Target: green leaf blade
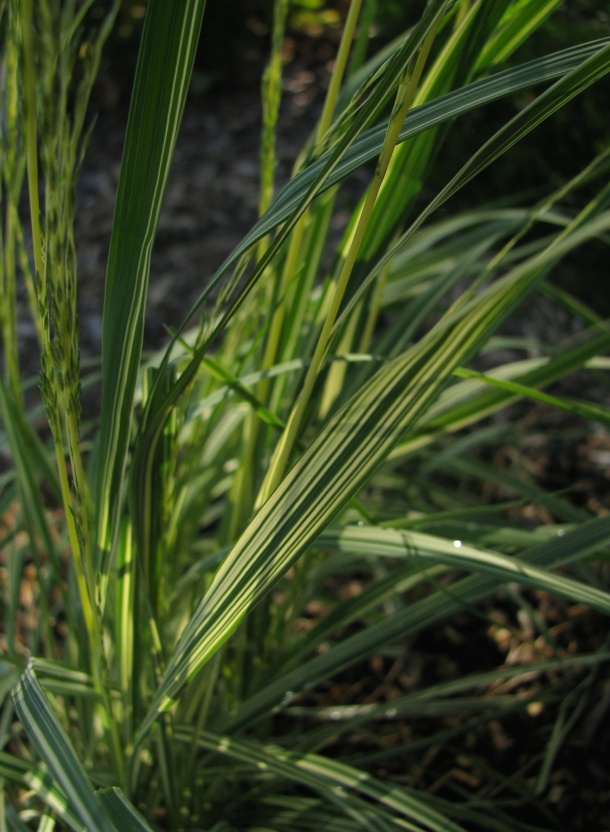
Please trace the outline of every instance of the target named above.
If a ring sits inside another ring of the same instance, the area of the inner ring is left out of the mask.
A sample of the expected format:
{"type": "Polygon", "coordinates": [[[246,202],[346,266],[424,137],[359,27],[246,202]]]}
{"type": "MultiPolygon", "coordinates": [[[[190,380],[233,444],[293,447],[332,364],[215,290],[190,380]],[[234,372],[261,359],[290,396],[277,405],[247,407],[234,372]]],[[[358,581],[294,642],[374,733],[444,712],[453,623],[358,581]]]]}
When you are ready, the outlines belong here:
{"type": "Polygon", "coordinates": [[[153,243],[185,101],[206,0],[187,0],[183,3],[166,3],[153,0],[148,5],[128,124],[111,240],[104,303],[102,363],[103,386],[97,485],[98,544],[102,553],[102,575],[116,530],[131,426],[134,391],[141,358],[144,315],[153,243]]]}
{"type": "Polygon", "coordinates": [[[65,731],[54,712],[36,677],[32,667],[27,667],[13,695],[15,707],[28,734],[37,751],[48,767],[55,781],[65,793],[70,808],[89,832],[116,832],[115,828],[96,799],[90,782],[65,731]]]}

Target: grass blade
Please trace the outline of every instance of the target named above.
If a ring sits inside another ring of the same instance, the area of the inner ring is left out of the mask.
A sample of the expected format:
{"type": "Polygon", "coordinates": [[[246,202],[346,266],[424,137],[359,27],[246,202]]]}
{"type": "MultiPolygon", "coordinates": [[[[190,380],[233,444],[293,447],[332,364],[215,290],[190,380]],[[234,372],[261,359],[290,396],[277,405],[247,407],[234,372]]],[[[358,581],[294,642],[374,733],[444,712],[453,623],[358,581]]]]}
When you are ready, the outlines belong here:
{"type": "Polygon", "coordinates": [[[134,391],[141,358],[143,323],[152,248],[171,161],[184,106],[206,0],[186,0],[180,3],[166,3],[162,0],[151,0],[148,5],[128,124],[111,240],[104,302],[102,363],[103,391],[99,443],[104,455],[98,459],[97,484],[98,545],[102,553],[102,560],[98,565],[104,578],[110,551],[116,533],[131,425],[134,391]]]}
{"type": "MultiPolygon", "coordinates": [[[[332,800],[338,796],[343,811],[347,811],[353,794],[360,794],[377,804],[406,819],[410,823],[406,828],[412,830],[432,830],[436,832],[463,832],[462,828],[430,808],[424,801],[410,795],[402,789],[387,785],[368,774],[343,763],[313,754],[292,754],[278,746],[262,745],[253,740],[237,740],[203,731],[197,738],[198,744],[209,750],[213,750],[307,787],[332,800]]],[[[176,734],[179,740],[191,742],[190,731],[178,727],[176,734]]],[[[388,815],[391,829],[401,829],[405,827],[400,823],[392,823],[392,817],[388,815]]],[[[366,829],[370,828],[366,821],[361,825],[366,829]]]]}
{"type": "Polygon", "coordinates": [[[554,574],[539,567],[534,566],[517,557],[503,555],[497,552],[481,550],[458,541],[450,541],[431,535],[370,527],[347,527],[335,530],[328,530],[321,535],[317,542],[321,546],[329,546],[334,549],[376,556],[396,557],[441,563],[450,567],[475,573],[494,575],[503,582],[514,582],[546,591],[589,606],[610,616],[610,594],[606,592],[554,574]]]}
{"type": "Polygon", "coordinates": [[[122,791],[116,787],[111,789],[107,789],[96,791],[96,797],[103,807],[106,812],[113,822],[117,830],[121,832],[153,832],[152,828],[134,806],[130,804],[122,791]]]}
{"type": "Polygon", "coordinates": [[[89,832],[116,832],[115,828],[96,799],[90,782],[67,735],[54,712],[35,675],[33,670],[30,666],[23,675],[13,696],[16,709],[32,743],[48,767],[54,779],[65,793],[72,810],[89,832]]]}
{"type": "MultiPolygon", "coordinates": [[[[467,112],[520,91],[570,73],[588,59],[608,46],[610,39],[601,40],[566,50],[493,75],[417,108],[408,114],[398,140],[402,142],[438,125],[442,124],[467,112]]],[[[336,164],[329,165],[330,153],[321,156],[296,176],[280,191],[269,209],[218,269],[189,313],[183,326],[191,319],[223,277],[249,249],[293,215],[304,199],[323,192],[340,182],[363,165],[374,160],[379,154],[387,128],[387,122],[363,132],[355,140],[336,164]],[[329,172],[322,177],[325,168],[329,172]]]]}

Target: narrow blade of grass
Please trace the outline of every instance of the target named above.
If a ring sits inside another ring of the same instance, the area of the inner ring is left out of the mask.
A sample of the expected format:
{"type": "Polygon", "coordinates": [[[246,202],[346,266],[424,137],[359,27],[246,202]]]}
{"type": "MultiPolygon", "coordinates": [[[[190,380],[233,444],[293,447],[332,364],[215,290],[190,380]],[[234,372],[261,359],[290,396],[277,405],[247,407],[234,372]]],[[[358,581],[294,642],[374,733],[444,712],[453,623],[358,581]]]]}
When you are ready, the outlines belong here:
{"type": "Polygon", "coordinates": [[[152,828],[138,811],[127,799],[123,792],[117,788],[99,790],[96,794],[96,799],[99,801],[117,829],[123,832],[153,832],[152,828]]]}
{"type": "Polygon", "coordinates": [[[206,0],[187,0],[177,3],[152,0],[148,4],[131,105],[117,195],[107,274],[104,304],[102,363],[103,385],[101,418],[98,444],[100,451],[97,462],[97,539],[101,554],[98,566],[104,579],[110,551],[116,532],[123,491],[122,486],[131,429],[134,390],[141,359],[144,314],[152,248],[171,161],[184,106],[206,0]]]}
{"type": "MultiPolygon", "coordinates": [[[[202,731],[195,740],[202,747],[232,757],[252,766],[261,768],[283,778],[309,788],[334,802],[337,797],[341,798],[338,805],[345,812],[349,812],[350,803],[353,799],[355,812],[349,814],[357,821],[357,812],[363,808],[361,801],[354,801],[354,795],[361,795],[369,799],[371,808],[378,805],[406,819],[409,824],[406,828],[413,830],[432,830],[436,832],[463,832],[462,828],[428,806],[425,801],[412,796],[402,789],[385,784],[371,775],[339,761],[331,760],[315,754],[292,754],[278,746],[262,745],[253,740],[238,740],[202,731]]],[[[190,730],[178,727],[176,739],[191,742],[190,730]]],[[[398,819],[392,824],[392,815],[386,816],[391,829],[404,829],[404,825],[398,819]]],[[[365,817],[360,824],[365,830],[371,828],[365,817]]]]}
{"type": "Polygon", "coordinates": [[[552,573],[547,570],[532,565],[516,557],[503,555],[498,552],[484,551],[457,541],[450,541],[430,535],[371,527],[348,527],[337,530],[324,532],[318,540],[319,545],[328,545],[341,551],[349,551],[376,556],[381,555],[441,563],[450,567],[475,573],[494,575],[503,582],[515,582],[561,596],[575,602],[582,603],[610,616],[610,594],[604,591],[552,573]]]}
{"type": "Polygon", "coordinates": [[[14,694],[14,703],[20,718],[35,748],[48,767],[54,779],[67,796],[69,804],[74,813],[89,832],[116,832],[115,828],[96,799],[90,782],[65,731],[56,716],[31,667],[24,673],[14,694]]]}

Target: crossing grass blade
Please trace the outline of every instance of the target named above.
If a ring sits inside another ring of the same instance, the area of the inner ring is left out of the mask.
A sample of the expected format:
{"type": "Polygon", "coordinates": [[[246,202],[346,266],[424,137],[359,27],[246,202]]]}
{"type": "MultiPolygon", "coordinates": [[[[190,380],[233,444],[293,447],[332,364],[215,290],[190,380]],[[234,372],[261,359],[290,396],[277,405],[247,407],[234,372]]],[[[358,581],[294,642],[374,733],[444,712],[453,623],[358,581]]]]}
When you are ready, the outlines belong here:
{"type": "MultiPolygon", "coordinates": [[[[433,404],[413,435],[398,443],[389,456],[390,460],[404,457],[432,441],[442,432],[455,432],[460,430],[516,400],[509,390],[496,387],[492,389],[483,382],[473,379],[454,384],[441,395],[437,403],[433,404]]],[[[529,387],[543,388],[574,371],[605,352],[610,345],[610,333],[605,331],[583,332],[575,344],[566,342],[556,356],[540,359],[530,359],[505,365],[493,371],[495,376],[529,387]]],[[[455,370],[457,376],[461,370],[455,370]]]]}
{"type": "MultiPolygon", "coordinates": [[[[331,731],[327,729],[311,734],[311,742],[315,743],[325,736],[330,739],[337,728],[336,723],[361,724],[372,720],[387,721],[402,717],[413,718],[441,713],[455,713],[463,710],[502,709],[520,706],[515,700],[523,700],[523,694],[509,695],[506,699],[489,697],[484,703],[476,693],[498,683],[554,671],[569,673],[575,669],[594,667],[610,662],[610,653],[597,653],[571,657],[564,657],[526,664],[507,666],[491,671],[472,674],[459,679],[434,685],[423,691],[419,691],[393,699],[390,706],[386,703],[312,708],[291,704],[284,711],[297,718],[303,715],[315,716],[316,720],[327,720],[335,723],[331,731]],[[471,696],[462,696],[469,691],[471,696]]],[[[533,700],[541,695],[539,691],[532,691],[533,700]]]]}
{"type": "Polygon", "coordinates": [[[200,347],[176,388],[157,408],[162,413],[172,405],[188,385],[213,339],[225,328],[288,237],[298,220],[319,195],[364,162],[377,157],[383,146],[383,138],[389,124],[385,123],[369,149],[370,155],[366,160],[360,157],[353,167],[346,168],[345,159],[351,157],[350,148],[357,143],[365,128],[400,82],[406,66],[416,59],[422,44],[442,19],[451,5],[447,0],[429,0],[421,19],[388,60],[384,71],[362,106],[348,107],[347,126],[333,140],[329,149],[290,182],[277,196],[270,207],[213,275],[172,340],[165,357],[166,363],[177,339],[196,313],[229,270],[256,244],[271,232],[281,226],[273,242],[228,307],[204,344],[200,347]]]}
{"type": "MultiPolygon", "coordinates": [[[[392,261],[396,254],[443,204],[503,154],[546,119],[577,95],[604,76],[610,67],[610,43],[606,42],[599,51],[592,55],[546,90],[502,127],[475,152],[448,183],[426,206],[394,245],[390,246],[364,280],[360,291],[370,284],[392,261]]],[[[354,297],[350,305],[356,301],[354,297]]]]}
{"type": "Polygon", "coordinates": [[[25,777],[26,786],[39,795],[48,808],[52,817],[57,819],[63,823],[67,829],[71,829],[75,832],[81,832],[84,828],[79,816],[72,809],[64,792],[56,783],[44,764],[39,764],[31,768],[25,777]]]}
{"type": "Polygon", "coordinates": [[[127,799],[122,791],[117,788],[99,790],[96,793],[96,798],[101,804],[116,828],[122,832],[153,832],[152,828],[146,821],[141,814],[127,799]]]}
{"type": "Polygon", "coordinates": [[[610,414],[599,406],[576,401],[569,401],[565,399],[543,393],[531,387],[514,382],[495,378],[491,375],[470,370],[458,369],[455,374],[460,377],[478,379],[487,384],[528,399],[553,406],[562,409],[603,425],[610,426],[610,414]]]}

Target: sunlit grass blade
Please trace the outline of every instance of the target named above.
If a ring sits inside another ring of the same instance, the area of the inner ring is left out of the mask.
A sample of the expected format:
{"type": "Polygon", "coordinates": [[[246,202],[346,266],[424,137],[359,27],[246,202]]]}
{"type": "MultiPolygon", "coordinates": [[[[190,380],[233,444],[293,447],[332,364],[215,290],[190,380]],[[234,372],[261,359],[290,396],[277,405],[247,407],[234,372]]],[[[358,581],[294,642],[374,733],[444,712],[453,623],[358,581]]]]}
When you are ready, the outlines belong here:
{"type": "Polygon", "coordinates": [[[137,709],[137,699],[136,692],[138,681],[142,647],[138,640],[144,638],[144,634],[135,626],[136,568],[135,555],[130,525],[126,520],[120,534],[117,562],[118,574],[115,623],[119,683],[123,702],[124,716],[122,728],[125,741],[130,742],[132,736],[134,713],[137,709]]]}
{"type": "Polygon", "coordinates": [[[531,387],[511,381],[499,379],[485,373],[481,373],[463,368],[459,368],[455,373],[457,377],[477,379],[489,385],[505,391],[535,401],[568,411],[589,420],[610,427],[610,413],[599,406],[580,401],[570,401],[560,397],[554,396],[538,391],[531,387]]]}
{"type": "MultiPolygon", "coordinates": [[[[363,165],[375,159],[379,154],[388,125],[384,123],[357,136],[343,147],[330,151],[309,165],[286,185],[277,195],[270,207],[213,275],[205,289],[188,314],[182,326],[186,326],[227,273],[252,247],[284,222],[289,222],[267,254],[272,256],[287,232],[314,197],[341,181],[363,165]]],[[[418,107],[409,114],[399,135],[399,142],[403,142],[435,126],[445,123],[466,112],[538,84],[550,81],[573,72],[584,62],[606,49],[610,41],[601,39],[583,46],[572,48],[497,74],[418,107]]],[[[476,174],[468,172],[468,178],[456,177],[437,199],[426,215],[476,174]]],[[[250,282],[257,281],[266,262],[266,258],[249,278],[250,282]]],[[[479,169],[490,163],[497,156],[489,156],[479,169]]],[[[533,122],[521,132],[520,137],[535,126],[533,122]]],[[[396,253],[394,251],[378,265],[378,269],[396,253]]],[[[519,139],[514,136],[504,149],[519,139]]],[[[603,75],[603,67],[598,77],[603,75]]]]}
{"type": "Polygon", "coordinates": [[[379,260],[363,282],[360,291],[374,280],[392,260],[396,254],[443,204],[547,118],[605,75],[610,67],[610,42],[605,41],[601,48],[547,89],[504,125],[474,153],[453,177],[417,216],[410,226],[379,260]]]}
{"type": "Polygon", "coordinates": [[[515,582],[549,592],[586,605],[610,616],[610,593],[582,584],[532,565],[517,557],[503,555],[497,552],[480,550],[458,541],[450,541],[423,534],[371,527],[347,527],[334,531],[328,530],[321,535],[317,542],[320,546],[328,545],[339,550],[379,556],[397,557],[441,563],[449,567],[476,573],[494,575],[502,582],[515,582]]]}
{"type": "MultiPolygon", "coordinates": [[[[399,141],[405,141],[430,128],[445,122],[471,110],[508,96],[522,89],[550,81],[573,72],[584,62],[606,49],[609,43],[608,39],[601,39],[581,47],[577,47],[498,73],[418,107],[409,114],[399,136],[399,141]]],[[[268,212],[252,230],[239,249],[252,245],[259,236],[273,229],[299,201],[309,185],[314,181],[325,161],[324,157],[313,163],[282,189],[268,212]]],[[[329,188],[366,163],[373,160],[379,152],[387,125],[382,124],[362,134],[347,153],[342,161],[326,180],[325,187],[329,188]]]]}
{"type": "Polygon", "coordinates": [[[328,289],[325,311],[307,372],[301,382],[301,388],[288,416],[286,426],[273,453],[255,504],[256,509],[263,503],[280,482],[292,457],[292,452],[297,442],[316,382],[320,375],[328,351],[332,331],[350,282],[369,227],[375,223],[374,214],[381,189],[387,181],[387,174],[394,157],[398,134],[414,99],[441,20],[440,18],[425,36],[416,59],[408,65],[399,83],[391,115],[379,158],[376,163],[375,172],[368,187],[362,203],[357,212],[357,218],[348,235],[349,241],[341,253],[340,266],[328,289]]]}
{"type": "Polygon", "coordinates": [[[237,396],[247,402],[251,407],[258,417],[268,424],[280,428],[283,426],[283,422],[258,400],[256,396],[249,391],[245,385],[236,377],[216,360],[208,356],[202,360],[203,367],[209,371],[211,375],[227,385],[227,388],[232,390],[237,396]]]}
{"type": "Polygon", "coordinates": [[[500,22],[498,29],[482,54],[479,61],[479,66],[484,66],[501,63],[511,54],[550,16],[555,8],[560,4],[561,0],[527,0],[508,9],[500,22]]]}
{"type": "MultiPolygon", "coordinates": [[[[362,261],[368,262],[373,260],[381,248],[401,230],[426,177],[427,171],[442,148],[448,130],[446,125],[440,129],[432,129],[421,133],[411,141],[399,143],[393,156],[389,174],[382,188],[369,225],[362,251],[362,261]],[[399,189],[395,185],[397,180],[403,184],[399,189]]],[[[472,80],[474,61],[502,14],[501,4],[491,4],[478,1],[471,4],[461,4],[457,10],[451,35],[446,39],[418,91],[414,102],[416,111],[425,102],[439,99],[443,94],[460,87],[472,80]]]]}

